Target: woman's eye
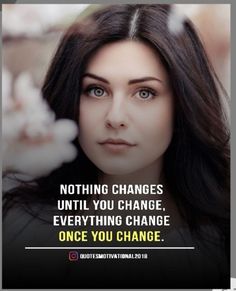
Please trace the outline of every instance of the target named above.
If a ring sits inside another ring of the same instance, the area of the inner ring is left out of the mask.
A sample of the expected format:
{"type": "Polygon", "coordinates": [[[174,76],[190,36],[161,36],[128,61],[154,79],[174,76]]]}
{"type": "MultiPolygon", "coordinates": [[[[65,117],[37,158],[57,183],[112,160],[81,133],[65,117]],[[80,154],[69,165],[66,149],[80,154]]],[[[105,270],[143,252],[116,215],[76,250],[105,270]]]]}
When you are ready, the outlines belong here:
{"type": "Polygon", "coordinates": [[[138,98],[146,100],[144,99],[150,99],[154,97],[155,95],[156,97],[156,92],[152,91],[154,90],[146,89],[142,89],[137,92],[138,98]]]}
{"type": "Polygon", "coordinates": [[[99,87],[91,87],[87,89],[86,90],[86,94],[92,97],[103,97],[107,95],[106,91],[103,88],[99,87]]]}

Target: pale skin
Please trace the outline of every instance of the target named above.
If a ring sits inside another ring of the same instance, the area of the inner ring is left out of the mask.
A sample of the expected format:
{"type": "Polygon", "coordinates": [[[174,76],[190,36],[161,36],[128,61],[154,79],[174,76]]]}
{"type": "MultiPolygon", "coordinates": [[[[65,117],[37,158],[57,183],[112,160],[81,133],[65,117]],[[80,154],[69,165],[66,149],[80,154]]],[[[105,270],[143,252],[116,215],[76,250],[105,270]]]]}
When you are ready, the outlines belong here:
{"type": "MultiPolygon", "coordinates": [[[[80,104],[79,125],[80,132],[79,137],[80,144],[85,153],[100,171],[100,182],[108,185],[117,184],[155,184],[162,183],[161,176],[164,154],[170,144],[173,132],[173,96],[167,73],[157,53],[149,46],[141,42],[125,40],[103,46],[89,61],[82,83],[82,92],[80,104]],[[127,141],[131,146],[116,144],[100,144],[108,139],[121,139],[127,141]]],[[[165,199],[172,211],[176,212],[176,206],[165,191],[165,199]]]]}

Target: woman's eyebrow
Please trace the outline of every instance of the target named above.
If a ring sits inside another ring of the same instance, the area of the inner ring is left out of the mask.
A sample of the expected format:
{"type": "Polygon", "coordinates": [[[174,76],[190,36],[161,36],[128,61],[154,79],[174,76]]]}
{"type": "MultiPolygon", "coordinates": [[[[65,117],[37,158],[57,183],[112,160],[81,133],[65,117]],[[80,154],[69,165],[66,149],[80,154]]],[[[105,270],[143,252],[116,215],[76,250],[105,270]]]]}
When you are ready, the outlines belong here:
{"type": "MultiPolygon", "coordinates": [[[[142,82],[155,80],[161,83],[163,82],[158,78],[149,76],[148,77],[144,77],[142,78],[129,80],[128,82],[129,86],[131,84],[139,83],[142,82]]],[[[89,77],[95,79],[96,79],[105,83],[110,84],[109,81],[104,78],[91,73],[85,73],[82,77],[82,78],[89,77]]]]}
{"type": "Polygon", "coordinates": [[[128,84],[133,84],[142,82],[155,80],[161,83],[163,82],[159,79],[155,77],[142,77],[144,78],[134,79],[129,81],[128,84]]]}
{"type": "Polygon", "coordinates": [[[101,77],[94,74],[89,73],[85,73],[82,77],[82,78],[89,77],[95,79],[96,79],[105,83],[109,84],[109,82],[105,79],[101,77]]]}

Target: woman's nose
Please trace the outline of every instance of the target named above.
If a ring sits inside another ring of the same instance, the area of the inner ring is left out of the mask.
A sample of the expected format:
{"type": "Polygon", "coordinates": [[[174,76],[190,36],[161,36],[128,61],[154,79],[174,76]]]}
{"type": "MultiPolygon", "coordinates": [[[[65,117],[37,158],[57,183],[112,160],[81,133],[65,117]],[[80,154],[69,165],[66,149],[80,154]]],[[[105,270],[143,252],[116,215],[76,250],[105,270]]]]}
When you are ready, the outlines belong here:
{"type": "Polygon", "coordinates": [[[115,129],[127,127],[128,122],[127,121],[127,104],[125,104],[125,102],[123,98],[119,98],[120,96],[118,97],[113,97],[112,102],[109,107],[108,110],[106,117],[105,123],[106,127],[115,129]]]}

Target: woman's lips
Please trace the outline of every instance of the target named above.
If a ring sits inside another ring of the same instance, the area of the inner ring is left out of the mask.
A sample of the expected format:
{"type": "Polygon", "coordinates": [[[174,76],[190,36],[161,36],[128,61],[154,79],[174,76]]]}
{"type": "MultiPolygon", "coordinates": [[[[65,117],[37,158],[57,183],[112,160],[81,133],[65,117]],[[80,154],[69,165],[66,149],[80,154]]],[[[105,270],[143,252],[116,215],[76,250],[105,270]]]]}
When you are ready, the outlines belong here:
{"type": "Polygon", "coordinates": [[[137,145],[122,139],[108,139],[98,143],[107,150],[111,152],[112,152],[116,153],[125,151],[137,145]]]}

